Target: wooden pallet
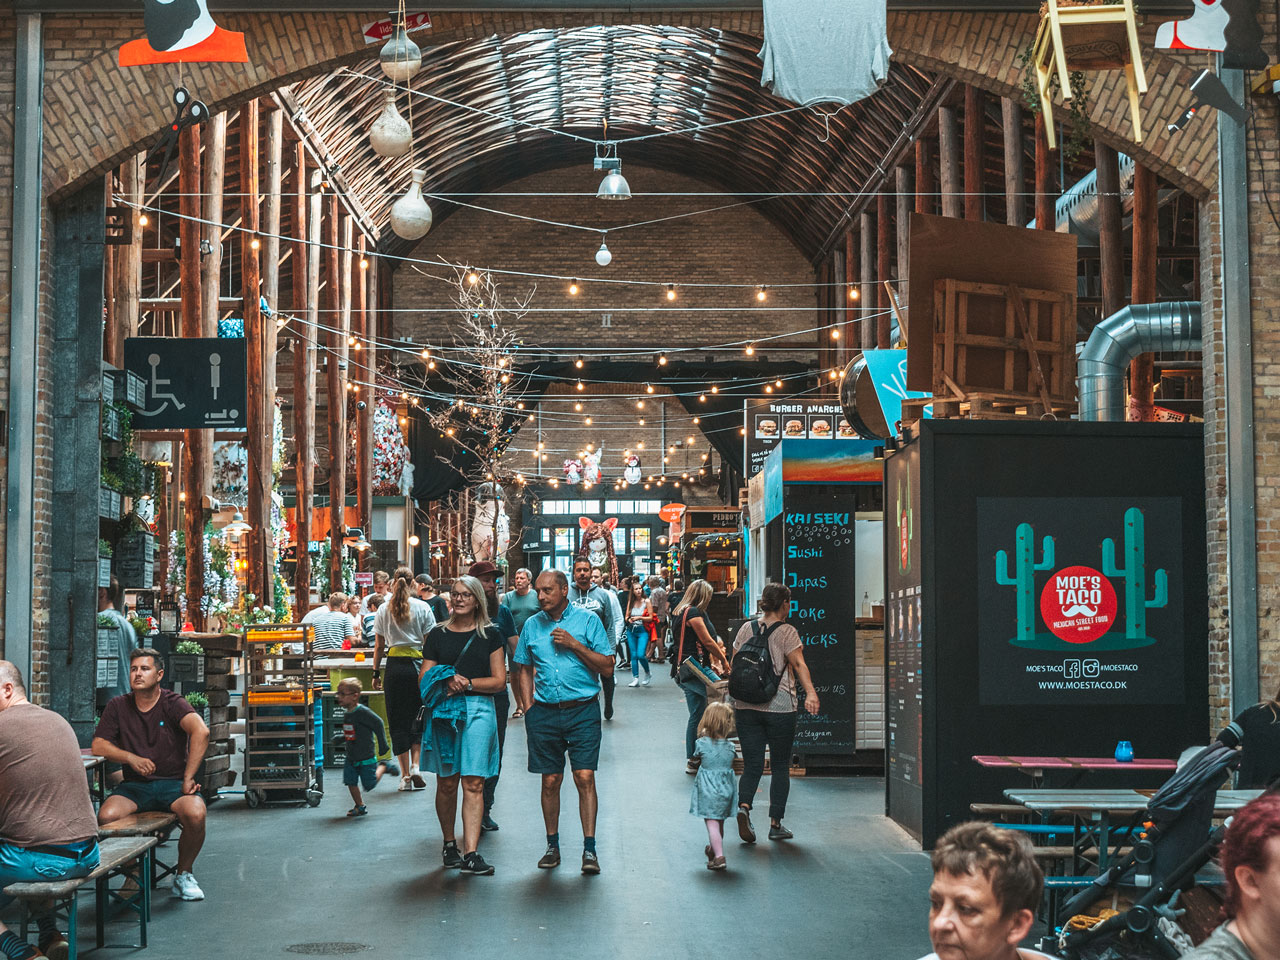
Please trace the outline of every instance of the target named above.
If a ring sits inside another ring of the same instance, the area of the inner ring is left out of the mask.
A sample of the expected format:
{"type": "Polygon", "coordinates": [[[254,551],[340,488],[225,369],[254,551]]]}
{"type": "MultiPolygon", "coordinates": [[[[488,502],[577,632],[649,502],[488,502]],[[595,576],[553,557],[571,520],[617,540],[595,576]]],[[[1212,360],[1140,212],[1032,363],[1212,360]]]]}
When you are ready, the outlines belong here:
{"type": "Polygon", "coordinates": [[[932,406],[932,418],[938,419],[1002,420],[1053,419],[1070,419],[1076,408],[1075,404],[1051,403],[1047,409],[1039,397],[1024,395],[967,394],[965,399],[938,397],[903,400],[902,423],[911,423],[921,419],[925,406],[932,406]]]}

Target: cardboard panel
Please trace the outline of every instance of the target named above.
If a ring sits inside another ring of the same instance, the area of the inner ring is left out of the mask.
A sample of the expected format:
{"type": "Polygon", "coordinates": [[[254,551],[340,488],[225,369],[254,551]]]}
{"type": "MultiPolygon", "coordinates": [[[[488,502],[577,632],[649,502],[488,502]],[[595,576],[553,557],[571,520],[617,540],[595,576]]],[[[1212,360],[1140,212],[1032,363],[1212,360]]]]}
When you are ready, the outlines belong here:
{"type": "Polygon", "coordinates": [[[1067,234],[912,213],[910,231],[907,387],[912,390],[933,391],[933,368],[934,295],[936,279],[948,279],[995,284],[1009,284],[1074,296],[1077,288],[1076,237],[1067,234]]]}

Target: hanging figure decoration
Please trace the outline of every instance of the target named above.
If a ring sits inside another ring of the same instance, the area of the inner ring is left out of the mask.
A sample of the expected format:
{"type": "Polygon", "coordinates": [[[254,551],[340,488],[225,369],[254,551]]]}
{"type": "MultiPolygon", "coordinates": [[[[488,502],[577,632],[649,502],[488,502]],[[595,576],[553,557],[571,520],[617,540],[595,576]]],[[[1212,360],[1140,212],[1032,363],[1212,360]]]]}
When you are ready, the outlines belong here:
{"type": "Polygon", "coordinates": [[[642,476],[641,460],[638,455],[631,454],[625,459],[624,480],[629,484],[637,484],[641,482],[642,476]]]}
{"type": "Polygon", "coordinates": [[[208,11],[207,0],[143,0],[146,38],[130,41],[122,46],[118,55],[119,66],[124,67],[169,63],[249,63],[244,34],[225,30],[216,23],[208,11]]]}
{"type": "Polygon", "coordinates": [[[589,485],[595,484],[599,482],[601,477],[600,462],[603,454],[603,446],[599,449],[594,451],[589,450],[583,455],[584,473],[584,480],[589,485]]]}
{"type": "Polygon", "coordinates": [[[617,518],[609,518],[599,523],[586,517],[580,517],[579,521],[582,532],[578,557],[587,559],[590,564],[601,569],[607,582],[612,585],[618,585],[618,567],[614,543],[614,532],[618,523],[617,518]]]}
{"type": "Polygon", "coordinates": [[[476,488],[475,497],[476,506],[471,533],[472,552],[476,561],[487,560],[496,562],[505,556],[510,544],[510,522],[504,508],[504,496],[500,485],[488,481],[476,488]]]}
{"type": "Polygon", "coordinates": [[[578,459],[565,459],[563,466],[567,484],[579,484],[582,480],[583,462],[578,459]]]}
{"type": "Polygon", "coordinates": [[[1168,21],[1158,27],[1154,45],[1156,49],[1179,51],[1206,51],[1223,53],[1223,67],[1229,69],[1264,69],[1268,64],[1268,58],[1261,46],[1263,35],[1257,19],[1258,0],[1194,0],[1192,15],[1188,19],[1168,21]]]}

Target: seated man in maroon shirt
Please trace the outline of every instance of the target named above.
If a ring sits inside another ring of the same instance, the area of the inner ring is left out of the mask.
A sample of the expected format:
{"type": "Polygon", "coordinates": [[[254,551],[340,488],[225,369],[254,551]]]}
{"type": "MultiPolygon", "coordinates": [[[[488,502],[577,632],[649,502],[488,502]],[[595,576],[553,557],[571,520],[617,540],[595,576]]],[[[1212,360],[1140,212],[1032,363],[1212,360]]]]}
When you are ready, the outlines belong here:
{"type": "Polygon", "coordinates": [[[193,864],[204,842],[206,808],[195,777],[208,745],[210,731],[185,698],[159,686],[163,671],[161,654],[150,648],[138,648],[131,653],[130,693],[110,699],[103,712],[91,746],[93,753],[123,766],[124,782],[102,803],[97,822],[106,824],[137,812],[168,811],[177,815],[182,828],[172,891],[183,900],[201,900],[204,896],[192,873],[193,864]]]}

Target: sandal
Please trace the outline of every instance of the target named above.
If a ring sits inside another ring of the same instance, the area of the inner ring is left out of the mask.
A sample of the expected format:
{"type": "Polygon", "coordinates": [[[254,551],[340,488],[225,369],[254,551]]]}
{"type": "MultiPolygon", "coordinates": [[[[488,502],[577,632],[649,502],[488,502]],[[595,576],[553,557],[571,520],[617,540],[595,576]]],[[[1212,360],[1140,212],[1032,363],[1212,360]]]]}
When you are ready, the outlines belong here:
{"type": "Polygon", "coordinates": [[[519,719],[524,716],[524,711],[518,707],[511,715],[511,719],[519,719]]]}

